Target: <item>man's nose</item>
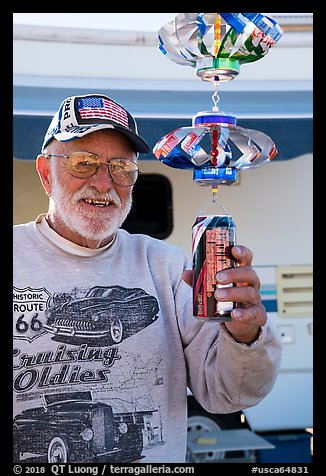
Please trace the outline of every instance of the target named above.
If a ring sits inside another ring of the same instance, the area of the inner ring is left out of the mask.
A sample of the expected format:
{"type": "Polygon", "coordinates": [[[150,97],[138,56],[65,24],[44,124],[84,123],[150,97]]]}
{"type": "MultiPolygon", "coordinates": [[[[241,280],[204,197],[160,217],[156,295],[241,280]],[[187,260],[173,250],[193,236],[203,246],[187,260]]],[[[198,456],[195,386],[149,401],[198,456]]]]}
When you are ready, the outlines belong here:
{"type": "Polygon", "coordinates": [[[90,178],[90,182],[88,182],[100,192],[104,193],[109,189],[113,187],[114,187],[114,183],[111,177],[108,165],[106,164],[100,164],[100,166],[95,174],[90,178]]]}

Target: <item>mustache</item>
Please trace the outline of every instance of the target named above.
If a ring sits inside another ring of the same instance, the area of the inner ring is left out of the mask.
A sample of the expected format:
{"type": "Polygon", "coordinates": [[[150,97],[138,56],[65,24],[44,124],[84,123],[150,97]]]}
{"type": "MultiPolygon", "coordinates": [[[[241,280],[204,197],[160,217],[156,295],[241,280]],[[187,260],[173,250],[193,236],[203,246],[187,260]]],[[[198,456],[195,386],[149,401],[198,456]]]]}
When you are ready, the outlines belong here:
{"type": "Polygon", "coordinates": [[[87,199],[108,201],[117,206],[121,206],[121,201],[119,196],[116,191],[112,189],[106,193],[102,194],[98,192],[95,188],[85,185],[74,193],[72,198],[75,204],[80,200],[87,199]]]}

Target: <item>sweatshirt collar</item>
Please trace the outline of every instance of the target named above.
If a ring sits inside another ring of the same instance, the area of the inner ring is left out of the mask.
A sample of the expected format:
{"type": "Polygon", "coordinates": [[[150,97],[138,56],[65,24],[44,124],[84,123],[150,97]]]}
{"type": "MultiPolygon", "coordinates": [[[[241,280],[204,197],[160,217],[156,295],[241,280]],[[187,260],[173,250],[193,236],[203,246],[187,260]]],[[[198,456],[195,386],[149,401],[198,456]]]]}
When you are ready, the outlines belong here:
{"type": "Polygon", "coordinates": [[[38,230],[59,248],[69,253],[79,256],[90,257],[99,255],[102,253],[112,245],[115,239],[114,238],[107,244],[102,247],[95,249],[81,246],[74,243],[68,240],[57,233],[50,227],[46,219],[46,214],[44,213],[38,216],[35,221],[35,224],[38,230]]]}

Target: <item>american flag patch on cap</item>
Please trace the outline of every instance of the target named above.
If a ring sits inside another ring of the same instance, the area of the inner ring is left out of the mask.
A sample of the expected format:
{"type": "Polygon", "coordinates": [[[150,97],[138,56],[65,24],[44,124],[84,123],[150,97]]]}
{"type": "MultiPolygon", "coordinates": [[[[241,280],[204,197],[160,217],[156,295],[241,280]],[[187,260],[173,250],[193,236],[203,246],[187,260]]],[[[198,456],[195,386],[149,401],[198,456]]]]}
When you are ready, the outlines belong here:
{"type": "Polygon", "coordinates": [[[98,97],[86,97],[84,98],[79,98],[78,103],[78,110],[82,119],[89,119],[94,118],[111,120],[120,124],[128,128],[129,127],[128,118],[127,112],[119,105],[113,101],[104,98],[98,97]]]}
{"type": "Polygon", "coordinates": [[[79,96],[72,96],[63,100],[52,119],[44,138],[42,146],[42,154],[52,139],[62,142],[74,140],[85,136],[91,133],[106,129],[114,129],[128,137],[137,152],[147,153],[151,150],[146,142],[138,133],[136,120],[124,107],[109,97],[101,94],[94,94],[96,93],[79,96]]]}

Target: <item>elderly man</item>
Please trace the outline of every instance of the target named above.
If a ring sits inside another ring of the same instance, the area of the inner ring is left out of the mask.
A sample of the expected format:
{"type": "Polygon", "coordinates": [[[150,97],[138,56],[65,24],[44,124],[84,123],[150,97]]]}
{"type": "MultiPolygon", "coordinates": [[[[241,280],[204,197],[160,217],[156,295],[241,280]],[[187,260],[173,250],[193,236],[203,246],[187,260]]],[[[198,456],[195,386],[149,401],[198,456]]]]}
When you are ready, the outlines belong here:
{"type": "Polygon", "coordinates": [[[186,457],[187,419],[187,386],[205,410],[214,413],[232,413],[256,404],[271,391],[279,369],[281,349],[280,338],[268,319],[259,294],[260,281],[251,266],[252,254],[248,248],[238,245],[232,251],[238,266],[224,271],[216,280],[225,284],[235,282],[238,286],[224,288],[224,297],[216,295],[216,300],[237,302],[231,322],[203,324],[193,317],[190,263],[188,257],[176,247],[145,235],[131,234],[120,228],[132,206],[132,190],[139,173],[137,158],[139,152],[148,153],[150,148],[138,134],[135,120],[126,109],[105,95],[90,94],[65,99],[49,126],[36,167],[49,202],[49,210],[30,223],[14,226],[14,294],[19,303],[14,314],[14,460],[26,459],[28,453],[37,454],[38,461],[61,462],[136,462],[183,463],[186,457]]]}

